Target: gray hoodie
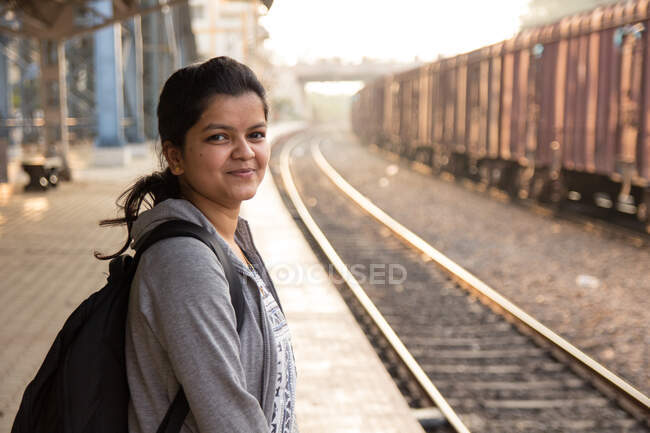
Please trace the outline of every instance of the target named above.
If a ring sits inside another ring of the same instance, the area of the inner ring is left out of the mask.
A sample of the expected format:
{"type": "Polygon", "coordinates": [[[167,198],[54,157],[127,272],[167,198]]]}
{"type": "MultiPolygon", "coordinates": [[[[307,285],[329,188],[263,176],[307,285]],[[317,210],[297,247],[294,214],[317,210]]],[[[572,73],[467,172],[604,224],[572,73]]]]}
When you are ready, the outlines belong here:
{"type": "MultiPolygon", "coordinates": [[[[269,328],[265,309],[261,307],[260,294],[250,272],[227,245],[204,215],[187,200],[169,199],[140,214],[132,229],[135,250],[146,233],[160,223],[173,219],[183,219],[200,225],[213,234],[229,256],[237,275],[241,278],[244,295],[244,315],[241,332],[237,334],[235,312],[230,299],[228,284],[222,266],[210,249],[197,239],[183,237],[167,239],[154,244],[143,254],[132,284],[126,328],[125,346],[127,375],[131,396],[129,407],[129,433],[155,433],[182,382],[191,409],[180,432],[207,433],[229,432],[254,433],[268,432],[273,408],[274,379],[277,373],[277,357],[273,335],[269,328]]],[[[246,221],[240,218],[234,237],[277,300],[277,295],[262,260],[253,243],[246,221]]]]}

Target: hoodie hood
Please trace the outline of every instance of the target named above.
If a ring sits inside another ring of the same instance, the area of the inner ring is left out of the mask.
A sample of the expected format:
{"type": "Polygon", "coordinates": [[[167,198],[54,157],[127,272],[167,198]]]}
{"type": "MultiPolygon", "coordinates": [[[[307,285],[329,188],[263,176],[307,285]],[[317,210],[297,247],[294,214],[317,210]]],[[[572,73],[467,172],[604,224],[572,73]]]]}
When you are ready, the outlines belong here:
{"type": "Polygon", "coordinates": [[[220,238],[214,227],[198,208],[188,201],[183,199],[167,199],[150,209],[140,213],[137,219],[133,222],[132,231],[133,243],[132,247],[137,250],[147,233],[160,224],[167,221],[178,219],[188,221],[201,226],[207,230],[212,234],[220,238]]]}
{"type": "MultiPolygon", "coordinates": [[[[234,267],[242,273],[247,274],[251,273],[248,269],[235,254],[227,243],[201,211],[190,202],[184,199],[167,199],[150,209],[139,214],[138,218],[134,221],[131,232],[133,239],[132,248],[137,251],[147,234],[157,226],[167,221],[178,219],[194,223],[206,229],[210,234],[214,235],[222,248],[227,254],[234,267]]],[[[244,239],[250,237],[247,222],[239,216],[235,237],[238,244],[242,245],[241,239],[243,234],[244,239]]],[[[242,243],[246,246],[246,241],[242,243]]],[[[244,252],[249,252],[245,248],[244,252]]]]}

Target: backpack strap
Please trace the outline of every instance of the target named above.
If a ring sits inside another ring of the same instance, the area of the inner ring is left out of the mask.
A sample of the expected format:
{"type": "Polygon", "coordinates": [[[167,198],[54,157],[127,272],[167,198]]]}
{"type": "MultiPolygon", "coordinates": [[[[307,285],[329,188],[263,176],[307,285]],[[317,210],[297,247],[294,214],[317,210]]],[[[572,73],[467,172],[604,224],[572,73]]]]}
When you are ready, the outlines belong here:
{"type": "MultiPolygon", "coordinates": [[[[235,310],[237,325],[237,332],[240,333],[243,320],[243,314],[244,302],[241,284],[233,271],[231,263],[222,247],[217,243],[213,235],[199,225],[183,220],[171,220],[156,226],[147,236],[136,252],[134,259],[135,264],[134,269],[139,262],[140,256],[153,244],[161,240],[174,237],[192,237],[201,241],[211,249],[222,265],[229,287],[231,301],[235,310]]],[[[182,386],[181,386],[169,408],[156,433],[178,433],[189,411],[189,405],[182,386]]]]}
{"type": "Polygon", "coordinates": [[[179,432],[186,417],[189,412],[189,405],[182,386],[177,393],[157,431],[157,433],[177,433],[179,432]]]}

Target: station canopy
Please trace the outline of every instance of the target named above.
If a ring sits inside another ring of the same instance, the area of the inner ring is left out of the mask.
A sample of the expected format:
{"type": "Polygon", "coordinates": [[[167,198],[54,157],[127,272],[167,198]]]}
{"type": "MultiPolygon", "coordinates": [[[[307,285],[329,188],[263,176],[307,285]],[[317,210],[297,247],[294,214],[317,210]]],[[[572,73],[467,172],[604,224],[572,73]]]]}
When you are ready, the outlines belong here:
{"type": "MultiPolygon", "coordinates": [[[[97,30],[103,27],[120,22],[137,15],[142,15],[176,5],[189,2],[186,0],[112,0],[113,14],[109,15],[98,12],[94,5],[96,0],[0,0],[0,33],[24,37],[31,37],[39,39],[62,40],[97,30]]],[[[259,2],[270,8],[274,0],[247,0],[259,2]]]]}

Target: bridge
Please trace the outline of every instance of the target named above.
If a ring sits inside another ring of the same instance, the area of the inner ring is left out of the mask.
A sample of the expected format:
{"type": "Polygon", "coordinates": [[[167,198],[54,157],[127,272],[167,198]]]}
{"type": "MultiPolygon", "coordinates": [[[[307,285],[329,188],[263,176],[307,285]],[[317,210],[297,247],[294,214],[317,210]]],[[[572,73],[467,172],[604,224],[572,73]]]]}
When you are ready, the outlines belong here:
{"type": "Polygon", "coordinates": [[[408,70],[420,66],[423,62],[399,63],[382,62],[364,59],[364,61],[358,64],[347,64],[335,59],[333,60],[324,60],[312,64],[300,63],[287,69],[291,71],[299,82],[303,84],[308,82],[323,81],[361,81],[368,82],[383,76],[408,70]]]}

